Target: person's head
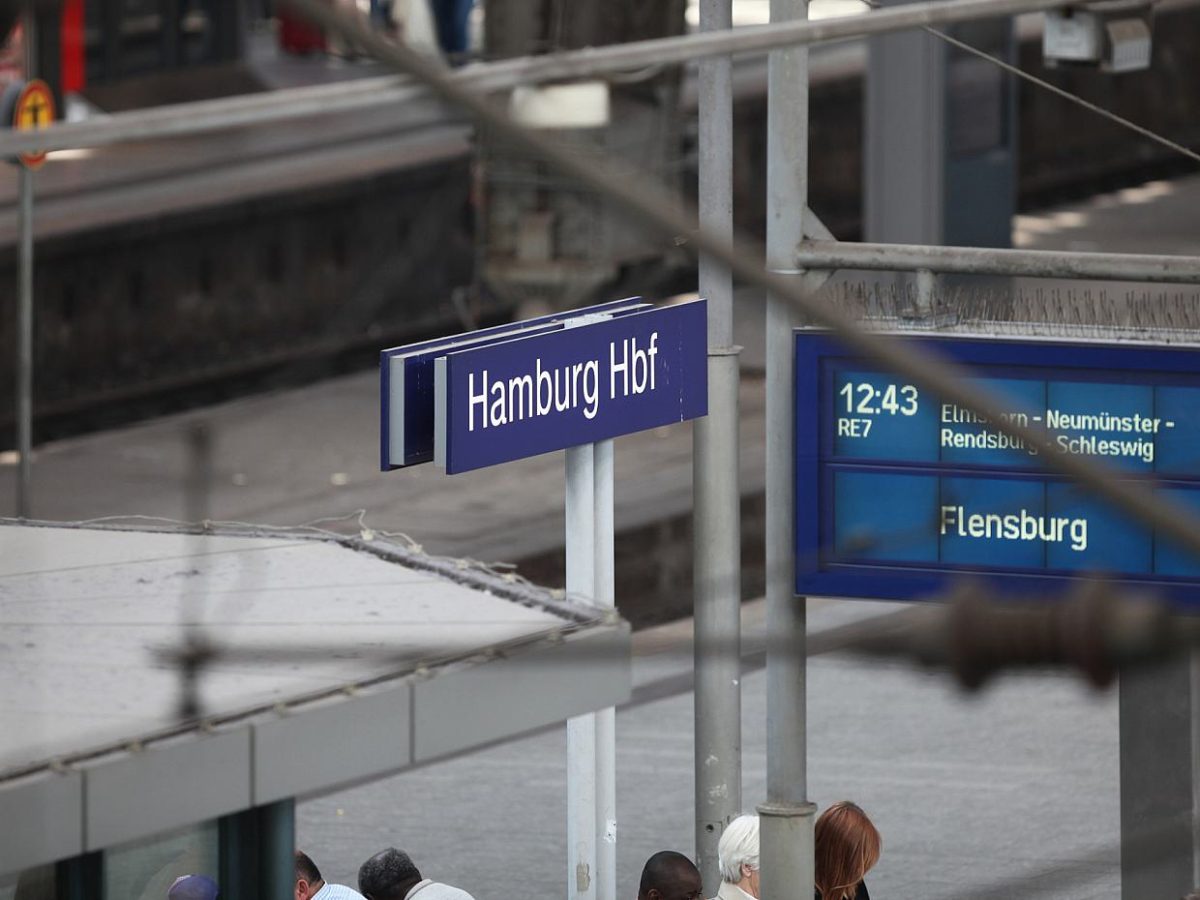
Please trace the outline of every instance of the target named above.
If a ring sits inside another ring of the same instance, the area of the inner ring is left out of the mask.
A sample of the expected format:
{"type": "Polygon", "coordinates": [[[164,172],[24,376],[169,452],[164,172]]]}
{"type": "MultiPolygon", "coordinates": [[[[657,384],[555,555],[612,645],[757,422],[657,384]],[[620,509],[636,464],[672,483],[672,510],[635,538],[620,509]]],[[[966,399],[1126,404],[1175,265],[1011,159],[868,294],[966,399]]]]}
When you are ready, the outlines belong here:
{"type": "Polygon", "coordinates": [[[311,858],[301,851],[295,851],[295,889],[294,894],[295,900],[309,900],[323,887],[324,883],[321,873],[311,858]]]}
{"type": "Polygon", "coordinates": [[[734,884],[753,897],[759,897],[759,817],[755,815],[741,815],[730,822],[722,834],[718,844],[718,861],[722,880],[734,884]]]}
{"type": "Polygon", "coordinates": [[[694,864],[684,855],[674,851],[661,851],[648,858],[641,874],[638,896],[638,900],[698,900],[703,897],[703,888],[700,873],[694,864]]]}
{"type": "Polygon", "coordinates": [[[421,874],[407,853],[395,848],[389,848],[374,855],[361,865],[358,872],[358,891],[370,900],[403,900],[412,887],[422,880],[421,874]]]}
{"type": "Polygon", "coordinates": [[[167,893],[167,900],[219,900],[219,889],[217,883],[206,875],[186,875],[178,878],[173,882],[167,893]]]}
{"type": "Polygon", "coordinates": [[[818,819],[815,826],[815,854],[816,886],[823,900],[849,900],[855,896],[857,886],[878,860],[881,850],[881,836],[861,808],[848,801],[840,801],[827,808],[818,819]]]}

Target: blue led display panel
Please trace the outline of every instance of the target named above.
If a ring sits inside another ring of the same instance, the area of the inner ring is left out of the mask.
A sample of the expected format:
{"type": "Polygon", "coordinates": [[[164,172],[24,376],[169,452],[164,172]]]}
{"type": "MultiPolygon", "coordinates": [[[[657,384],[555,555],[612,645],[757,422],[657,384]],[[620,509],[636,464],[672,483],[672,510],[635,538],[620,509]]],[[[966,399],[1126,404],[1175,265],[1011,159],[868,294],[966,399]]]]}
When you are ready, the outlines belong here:
{"type": "MultiPolygon", "coordinates": [[[[993,423],[846,353],[824,333],[804,329],[796,333],[796,589],[798,593],[916,600],[937,591],[950,575],[974,574],[1013,592],[1061,591],[1067,579],[1085,572],[1101,573],[1158,590],[1183,605],[1200,607],[1200,560],[1046,469],[1037,452],[999,431],[993,423]]],[[[1083,454],[1114,467],[1115,477],[1136,479],[1200,514],[1200,348],[1086,342],[925,337],[911,338],[927,350],[969,367],[981,387],[1003,400],[1006,418],[1047,428],[1061,453],[1083,454]]]]}

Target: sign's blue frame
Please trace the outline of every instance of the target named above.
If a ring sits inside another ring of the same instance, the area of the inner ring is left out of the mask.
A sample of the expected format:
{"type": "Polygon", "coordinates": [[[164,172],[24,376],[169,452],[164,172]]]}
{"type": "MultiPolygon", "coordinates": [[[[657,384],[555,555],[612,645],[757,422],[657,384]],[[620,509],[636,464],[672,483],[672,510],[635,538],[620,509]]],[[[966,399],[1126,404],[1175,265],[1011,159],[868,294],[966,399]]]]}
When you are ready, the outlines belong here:
{"type": "Polygon", "coordinates": [[[573,319],[596,315],[618,315],[649,308],[648,304],[635,297],[503,324],[478,330],[387,349],[380,353],[380,469],[384,471],[432,462],[434,455],[434,360],[453,349],[478,346],[510,340],[519,335],[539,334],[560,329],[573,319]]]}
{"type": "MultiPolygon", "coordinates": [[[[863,372],[884,372],[879,365],[863,361],[823,331],[800,329],[795,334],[795,586],[796,594],[905,600],[928,599],[946,586],[949,577],[969,576],[982,578],[1003,592],[1028,595],[1060,593],[1082,572],[1047,567],[1020,568],[859,558],[840,558],[834,553],[835,495],[835,472],[857,471],[885,477],[889,475],[1005,479],[1051,485],[1066,480],[1034,465],[1004,467],[877,458],[853,459],[833,454],[835,421],[834,376],[850,367],[863,372]]],[[[1002,376],[1019,368],[1025,378],[1194,388],[1200,390],[1200,348],[1193,346],[1151,346],[1146,344],[948,336],[904,337],[927,351],[977,371],[981,377],[1002,376]]],[[[1124,584],[1153,591],[1187,608],[1200,606],[1200,575],[1184,577],[1148,572],[1114,572],[1124,584]]],[[[1168,489],[1194,490],[1200,500],[1200,461],[1195,472],[1155,477],[1130,472],[1121,476],[1168,489]]]]}

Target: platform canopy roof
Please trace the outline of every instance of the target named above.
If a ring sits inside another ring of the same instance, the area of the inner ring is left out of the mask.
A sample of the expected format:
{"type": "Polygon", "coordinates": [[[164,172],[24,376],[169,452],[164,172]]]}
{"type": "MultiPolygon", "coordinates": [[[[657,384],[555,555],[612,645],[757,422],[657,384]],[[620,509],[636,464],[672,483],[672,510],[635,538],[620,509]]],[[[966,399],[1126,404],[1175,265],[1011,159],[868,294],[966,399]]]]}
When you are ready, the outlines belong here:
{"type": "Polygon", "coordinates": [[[0,844],[0,874],[112,846],[281,799],[309,796],[456,754],[627,699],[630,687],[628,626],[583,604],[467,563],[432,558],[369,535],[339,540],[294,532],[187,533],[0,523],[0,819],[13,824],[0,844]],[[187,716],[186,663],[195,664],[197,716],[187,716]]]}

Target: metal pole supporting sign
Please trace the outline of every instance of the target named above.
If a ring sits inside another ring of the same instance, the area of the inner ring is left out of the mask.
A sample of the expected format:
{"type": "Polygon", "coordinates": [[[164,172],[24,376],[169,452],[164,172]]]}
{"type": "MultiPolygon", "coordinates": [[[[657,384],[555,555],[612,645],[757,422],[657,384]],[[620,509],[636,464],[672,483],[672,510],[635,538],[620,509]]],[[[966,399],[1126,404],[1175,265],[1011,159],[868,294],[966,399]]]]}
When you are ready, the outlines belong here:
{"type": "MultiPolygon", "coordinates": [[[[14,161],[19,166],[18,276],[16,412],[17,476],[16,511],[18,518],[29,518],[32,514],[33,314],[33,173],[47,159],[44,151],[21,153],[14,161]]],[[[56,116],[53,93],[45,82],[32,78],[22,84],[11,85],[1,101],[4,119],[13,129],[36,130],[51,124],[56,116]]],[[[30,75],[36,71],[36,22],[31,10],[22,18],[26,73],[30,75]]]]}
{"type": "MultiPolygon", "coordinates": [[[[595,838],[597,818],[596,787],[596,717],[593,712],[567,720],[567,805],[568,899],[573,900],[592,900],[596,897],[597,851],[595,838]]],[[[565,513],[566,587],[569,596],[590,601],[594,595],[595,501],[594,444],[565,449],[566,486],[565,513]]]]}
{"type": "MultiPolygon", "coordinates": [[[[615,709],[610,707],[595,713],[596,766],[597,900],[616,900],[616,834],[615,709]]],[[[594,497],[594,601],[599,608],[615,612],[615,576],[614,553],[615,534],[614,511],[614,443],[609,439],[593,444],[594,497]]]]}
{"type": "MultiPolygon", "coordinates": [[[[431,460],[451,474],[565,449],[565,518],[566,586],[570,600],[595,604],[608,616],[615,616],[614,551],[614,451],[612,438],[702,417],[707,414],[707,303],[699,300],[656,309],[631,300],[385,351],[381,357],[381,469],[398,468],[431,460]]],[[[573,900],[616,900],[615,711],[611,708],[567,720],[567,777],[568,899],[573,900]]]]}
{"type": "MultiPolygon", "coordinates": [[[[571,718],[567,723],[568,897],[574,900],[615,900],[616,853],[615,788],[615,709],[608,709],[571,718]]],[[[569,596],[603,607],[615,607],[613,561],[613,446],[612,439],[565,449],[566,490],[565,503],[566,588],[569,596]]],[[[608,315],[578,317],[566,323],[566,329],[589,325],[608,315]]]]}
{"type": "Polygon", "coordinates": [[[17,362],[17,480],[16,511],[18,518],[30,518],[32,514],[31,486],[32,439],[33,323],[33,173],[22,165],[19,170],[19,226],[17,362]]]}

